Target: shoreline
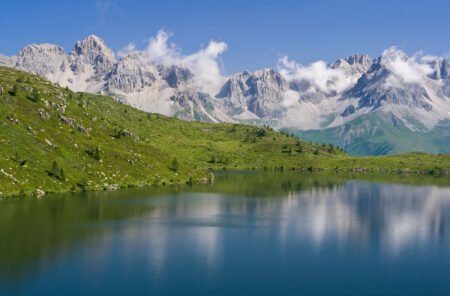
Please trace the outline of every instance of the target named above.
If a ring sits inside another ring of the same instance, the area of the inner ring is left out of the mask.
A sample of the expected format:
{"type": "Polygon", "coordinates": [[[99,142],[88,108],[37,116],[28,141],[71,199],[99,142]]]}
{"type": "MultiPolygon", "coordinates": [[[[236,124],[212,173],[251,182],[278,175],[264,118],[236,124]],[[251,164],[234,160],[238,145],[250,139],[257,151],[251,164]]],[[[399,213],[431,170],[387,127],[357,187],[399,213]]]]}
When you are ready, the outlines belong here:
{"type": "MultiPolygon", "coordinates": [[[[27,198],[32,197],[40,199],[47,195],[54,194],[80,193],[87,192],[94,192],[117,191],[122,189],[133,188],[159,187],[189,185],[214,184],[216,176],[221,176],[223,171],[225,174],[234,173],[267,173],[272,172],[276,173],[289,172],[295,172],[315,174],[325,173],[329,174],[333,173],[338,174],[355,176],[382,177],[416,177],[420,176],[432,177],[443,180],[450,175],[449,171],[441,171],[437,175],[430,171],[387,170],[377,169],[358,168],[344,169],[316,168],[311,169],[307,168],[224,168],[217,168],[212,170],[208,170],[208,174],[204,177],[195,181],[188,180],[184,182],[179,182],[155,184],[150,182],[146,183],[139,182],[119,185],[115,184],[110,184],[94,185],[83,189],[79,188],[72,190],[49,190],[45,191],[39,188],[27,193],[19,192],[23,189],[9,193],[1,192],[0,197],[0,201],[8,199],[22,198],[23,197],[27,198]],[[104,186],[106,185],[116,185],[114,186],[104,186]]],[[[450,178],[448,185],[450,187],[450,178]]]]}

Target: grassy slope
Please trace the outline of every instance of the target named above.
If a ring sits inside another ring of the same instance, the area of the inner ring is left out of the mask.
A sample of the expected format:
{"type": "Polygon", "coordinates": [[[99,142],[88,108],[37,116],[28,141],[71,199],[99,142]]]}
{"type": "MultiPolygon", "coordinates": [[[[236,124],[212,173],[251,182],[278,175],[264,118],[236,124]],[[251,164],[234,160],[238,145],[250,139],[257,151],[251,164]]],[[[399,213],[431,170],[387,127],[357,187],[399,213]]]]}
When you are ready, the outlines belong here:
{"type": "Polygon", "coordinates": [[[109,97],[84,93],[74,93],[69,90],[57,87],[37,76],[0,66],[0,85],[4,91],[0,96],[0,190],[3,196],[33,193],[39,188],[46,192],[55,192],[86,189],[100,189],[118,186],[175,183],[183,183],[189,180],[200,181],[207,177],[207,168],[217,169],[222,168],[250,169],[255,168],[308,168],[341,169],[358,168],[419,171],[450,171],[450,155],[409,154],[391,157],[365,158],[355,158],[335,150],[329,154],[326,148],[311,145],[268,129],[244,125],[189,122],[156,114],[146,113],[115,101],[109,97]],[[59,180],[49,173],[55,160],[64,171],[65,180],[59,180]],[[174,157],[178,159],[179,165],[176,171],[171,168],[174,157]],[[73,121],[71,126],[64,123],[60,116],[73,121]],[[88,134],[81,132],[79,126],[90,130],[88,134]],[[100,159],[93,157],[98,146],[100,159]],[[132,136],[121,136],[125,131],[131,132],[132,136]],[[51,115],[48,119],[42,117],[39,113],[51,115]],[[17,93],[12,95],[14,84],[17,88],[17,93]],[[304,151],[298,151],[298,143],[304,151]],[[64,111],[58,106],[64,106],[64,111]]]}
{"type": "Polygon", "coordinates": [[[335,127],[322,130],[299,131],[295,131],[296,135],[306,141],[331,142],[344,148],[349,154],[357,156],[378,155],[405,153],[412,150],[430,153],[450,153],[450,121],[443,122],[432,131],[412,131],[404,125],[400,120],[395,125],[391,122],[382,118],[377,113],[371,113],[362,116],[344,125],[346,132],[342,134],[342,127],[335,127]],[[348,137],[349,133],[353,133],[353,137],[348,137]]]}

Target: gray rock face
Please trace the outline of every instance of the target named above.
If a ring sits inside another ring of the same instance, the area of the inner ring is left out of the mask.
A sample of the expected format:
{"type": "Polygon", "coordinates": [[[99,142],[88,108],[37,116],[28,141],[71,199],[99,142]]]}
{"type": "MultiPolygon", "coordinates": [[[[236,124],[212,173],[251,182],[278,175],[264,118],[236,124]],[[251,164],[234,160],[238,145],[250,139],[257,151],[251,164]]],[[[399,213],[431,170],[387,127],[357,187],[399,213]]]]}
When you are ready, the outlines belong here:
{"type": "Polygon", "coordinates": [[[362,54],[356,54],[348,57],[344,59],[339,59],[328,67],[335,69],[341,69],[348,75],[356,75],[361,74],[367,71],[371,66],[373,62],[372,58],[370,56],[362,54]]]}
{"type": "Polygon", "coordinates": [[[67,58],[64,51],[62,47],[50,44],[33,44],[25,47],[20,51],[16,59],[14,67],[23,70],[42,76],[45,76],[49,74],[53,74],[65,71],[67,66],[67,58]]]}
{"type": "Polygon", "coordinates": [[[353,105],[349,105],[341,114],[342,117],[346,117],[354,113],[355,113],[356,110],[354,106],[353,105]]]}
{"type": "Polygon", "coordinates": [[[247,81],[247,85],[249,85],[249,91],[250,99],[248,102],[248,110],[249,110],[262,118],[276,114],[280,104],[283,100],[284,93],[288,88],[288,83],[280,74],[272,69],[264,69],[255,72],[247,81]]]}
{"type": "Polygon", "coordinates": [[[244,71],[239,73],[233,74],[222,87],[220,91],[216,96],[216,98],[220,99],[224,107],[232,114],[240,114],[246,110],[247,102],[247,95],[249,88],[247,81],[252,74],[248,71],[244,71]]]}
{"type": "Polygon", "coordinates": [[[160,75],[168,84],[169,86],[173,88],[177,88],[188,83],[189,80],[193,78],[193,76],[192,72],[188,69],[183,68],[176,66],[164,67],[166,66],[159,65],[158,67],[160,75]]]}
{"type": "Polygon", "coordinates": [[[216,98],[223,100],[223,105],[234,115],[238,115],[246,110],[248,110],[261,118],[267,117],[274,113],[283,99],[283,94],[288,88],[288,83],[279,73],[272,69],[263,69],[252,74],[246,71],[232,75],[222,88],[216,98]]]}
{"type": "Polygon", "coordinates": [[[170,100],[175,103],[176,107],[175,114],[178,118],[186,120],[206,121],[209,122],[215,117],[210,114],[214,114],[215,107],[214,104],[214,99],[211,98],[209,94],[192,90],[187,90],[185,91],[177,91],[174,95],[170,97],[170,100]]]}
{"type": "Polygon", "coordinates": [[[413,106],[422,108],[428,111],[432,109],[430,102],[430,98],[425,88],[418,84],[405,84],[400,87],[391,87],[387,85],[387,80],[390,74],[390,72],[381,64],[381,58],[377,58],[368,71],[362,75],[355,86],[345,93],[343,99],[350,97],[359,98],[357,109],[369,107],[374,110],[384,105],[390,104],[395,105],[413,106]]]}
{"type": "Polygon", "coordinates": [[[209,95],[205,93],[193,91],[180,91],[173,95],[170,99],[175,102],[179,105],[183,107],[189,107],[191,102],[195,103],[195,105],[203,106],[211,101],[211,99],[209,95]]]}
{"type": "Polygon", "coordinates": [[[77,42],[69,55],[69,59],[71,66],[72,71],[76,74],[79,74],[84,71],[84,65],[90,65],[94,68],[96,75],[103,75],[111,71],[113,67],[116,63],[116,59],[112,50],[106,46],[106,44],[103,40],[93,34],[82,40],[77,42]]]}
{"type": "Polygon", "coordinates": [[[450,63],[447,59],[442,59],[438,61],[431,61],[430,64],[434,71],[429,77],[436,80],[443,79],[450,79],[450,63]]]}
{"type": "Polygon", "coordinates": [[[446,59],[442,59],[437,61],[432,61],[430,64],[434,71],[430,76],[430,78],[437,80],[442,80],[443,85],[442,90],[442,95],[449,97],[450,97],[450,62],[446,59]]]}
{"type": "Polygon", "coordinates": [[[109,93],[119,90],[125,93],[131,93],[136,92],[147,86],[151,86],[157,78],[157,68],[146,64],[146,57],[144,52],[132,52],[121,58],[121,60],[113,66],[111,72],[106,75],[105,80],[105,90],[109,93]]]}
{"type": "Polygon", "coordinates": [[[0,65],[8,67],[14,67],[16,62],[17,57],[10,57],[0,54],[0,65]]]}
{"type": "Polygon", "coordinates": [[[89,81],[95,84],[100,84],[106,74],[110,72],[116,63],[113,51],[107,47],[104,41],[95,36],[91,35],[82,41],[78,41],[69,55],[67,55],[62,47],[50,44],[32,44],[27,46],[20,50],[17,57],[1,58],[1,64],[37,74],[63,86],[68,86],[77,85],[76,90],[99,91],[98,87],[93,89],[89,87],[89,81]]]}

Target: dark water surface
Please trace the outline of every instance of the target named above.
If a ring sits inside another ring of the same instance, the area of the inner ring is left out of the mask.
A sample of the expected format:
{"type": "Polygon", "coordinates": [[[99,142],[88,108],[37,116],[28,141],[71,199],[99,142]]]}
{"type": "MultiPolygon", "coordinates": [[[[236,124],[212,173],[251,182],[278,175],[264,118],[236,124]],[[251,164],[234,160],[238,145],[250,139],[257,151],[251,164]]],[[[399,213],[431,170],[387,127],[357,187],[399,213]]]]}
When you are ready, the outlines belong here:
{"type": "Polygon", "coordinates": [[[394,179],[395,183],[385,183],[388,178],[351,177],[353,176],[288,173],[256,173],[218,176],[214,185],[203,185],[122,190],[111,192],[50,196],[40,199],[15,199],[0,201],[0,295],[450,295],[450,188],[447,180],[419,177],[394,179]]]}

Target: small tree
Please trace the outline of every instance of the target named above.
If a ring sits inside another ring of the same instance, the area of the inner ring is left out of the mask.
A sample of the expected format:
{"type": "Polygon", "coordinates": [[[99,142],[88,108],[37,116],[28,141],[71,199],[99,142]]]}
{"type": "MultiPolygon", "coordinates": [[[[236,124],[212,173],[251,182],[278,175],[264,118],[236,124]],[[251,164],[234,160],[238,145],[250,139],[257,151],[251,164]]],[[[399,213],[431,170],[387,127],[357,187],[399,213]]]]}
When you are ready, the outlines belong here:
{"type": "Polygon", "coordinates": [[[236,126],[237,125],[233,124],[229,131],[228,132],[228,133],[232,133],[236,131],[236,126]]]}
{"type": "Polygon", "coordinates": [[[52,172],[57,174],[58,170],[59,172],[59,167],[57,162],[55,161],[53,161],[52,164],[52,170],[51,170],[52,172]]]}
{"type": "Polygon", "coordinates": [[[18,85],[19,84],[15,83],[12,90],[8,92],[11,94],[9,95],[16,96],[18,92],[18,85]]]}
{"type": "Polygon", "coordinates": [[[292,149],[290,145],[283,145],[282,148],[282,153],[291,153],[292,149]]]}
{"type": "Polygon", "coordinates": [[[175,157],[172,161],[171,167],[170,168],[174,171],[178,171],[179,167],[179,163],[177,158],[175,157]]]}
{"type": "Polygon", "coordinates": [[[87,190],[86,189],[88,185],[88,183],[85,177],[83,177],[77,184],[77,185],[83,192],[87,190]]]}
{"type": "Polygon", "coordinates": [[[314,155],[318,155],[319,154],[319,150],[317,149],[315,149],[313,153],[314,155]]]}
{"type": "Polygon", "coordinates": [[[101,159],[99,146],[97,146],[95,150],[93,155],[94,159],[99,160],[101,159]]]}
{"type": "Polygon", "coordinates": [[[100,160],[101,158],[100,150],[99,146],[96,146],[96,148],[91,148],[87,150],[86,151],[87,154],[96,160],[100,160]]]}
{"type": "Polygon", "coordinates": [[[255,133],[255,135],[259,138],[261,138],[265,136],[266,134],[265,130],[263,129],[258,129],[255,133]]]}
{"type": "Polygon", "coordinates": [[[60,168],[57,162],[55,161],[52,162],[52,167],[50,171],[47,171],[48,175],[52,177],[54,177],[60,181],[65,181],[66,179],[65,174],[63,168],[60,168]]]}
{"type": "Polygon", "coordinates": [[[61,168],[58,175],[58,179],[61,181],[65,181],[66,179],[65,174],[63,168],[61,168]]]}
{"type": "Polygon", "coordinates": [[[19,75],[16,80],[16,82],[21,83],[24,81],[24,76],[23,75],[19,75]]]}
{"type": "Polygon", "coordinates": [[[329,153],[333,153],[334,151],[334,146],[331,142],[328,146],[328,149],[327,149],[329,153]]]}
{"type": "Polygon", "coordinates": [[[35,89],[33,89],[32,93],[27,96],[28,99],[34,102],[36,102],[40,100],[40,96],[39,92],[35,89]]]}

